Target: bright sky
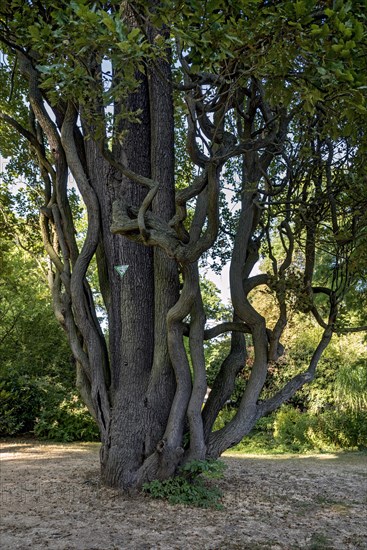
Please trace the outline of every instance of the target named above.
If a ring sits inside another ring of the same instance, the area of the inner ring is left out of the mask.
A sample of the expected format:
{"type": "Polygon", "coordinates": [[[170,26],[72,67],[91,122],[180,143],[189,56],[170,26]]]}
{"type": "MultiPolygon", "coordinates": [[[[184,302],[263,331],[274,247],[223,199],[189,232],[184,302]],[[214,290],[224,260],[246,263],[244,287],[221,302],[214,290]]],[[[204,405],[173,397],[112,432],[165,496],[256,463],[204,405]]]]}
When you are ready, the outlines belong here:
{"type": "MultiPolygon", "coordinates": [[[[206,278],[212,281],[218,288],[221,292],[221,298],[224,303],[228,303],[231,299],[230,292],[229,276],[230,262],[224,266],[220,275],[217,274],[211,270],[208,270],[204,273],[206,278]]],[[[261,273],[257,263],[254,267],[251,273],[251,276],[261,273]]]]}

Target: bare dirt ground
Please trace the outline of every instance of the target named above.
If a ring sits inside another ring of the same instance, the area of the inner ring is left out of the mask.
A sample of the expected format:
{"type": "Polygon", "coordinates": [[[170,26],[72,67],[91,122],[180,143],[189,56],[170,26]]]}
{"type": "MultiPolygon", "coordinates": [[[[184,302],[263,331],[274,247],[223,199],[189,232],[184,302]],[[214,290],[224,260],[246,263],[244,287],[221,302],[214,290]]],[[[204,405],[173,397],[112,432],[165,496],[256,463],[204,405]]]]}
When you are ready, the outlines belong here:
{"type": "Polygon", "coordinates": [[[98,444],[45,444],[33,440],[25,441],[4,440],[0,442],[1,470],[0,494],[1,512],[0,547],[5,550],[18,548],[22,549],[133,550],[166,549],[200,550],[257,549],[341,549],[367,549],[367,454],[356,453],[285,457],[242,455],[223,457],[228,466],[224,479],[217,482],[223,490],[223,510],[205,510],[178,505],[174,506],[142,496],[128,497],[116,491],[100,486],[98,474],[98,444]]]}

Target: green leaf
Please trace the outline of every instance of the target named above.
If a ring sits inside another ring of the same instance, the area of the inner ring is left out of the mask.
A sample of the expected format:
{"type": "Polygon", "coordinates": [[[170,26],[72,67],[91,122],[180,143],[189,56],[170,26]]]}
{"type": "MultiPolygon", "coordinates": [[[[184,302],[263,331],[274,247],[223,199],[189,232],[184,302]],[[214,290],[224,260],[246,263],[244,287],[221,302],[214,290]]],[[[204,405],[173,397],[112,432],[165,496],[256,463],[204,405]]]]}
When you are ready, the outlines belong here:
{"type": "Polygon", "coordinates": [[[306,12],[306,5],[304,1],[298,1],[294,3],[294,8],[297,18],[299,18],[303,16],[306,12]]]}
{"type": "Polygon", "coordinates": [[[132,29],[127,36],[127,38],[129,41],[133,41],[138,37],[139,37],[141,33],[139,28],[136,27],[132,29]]]}

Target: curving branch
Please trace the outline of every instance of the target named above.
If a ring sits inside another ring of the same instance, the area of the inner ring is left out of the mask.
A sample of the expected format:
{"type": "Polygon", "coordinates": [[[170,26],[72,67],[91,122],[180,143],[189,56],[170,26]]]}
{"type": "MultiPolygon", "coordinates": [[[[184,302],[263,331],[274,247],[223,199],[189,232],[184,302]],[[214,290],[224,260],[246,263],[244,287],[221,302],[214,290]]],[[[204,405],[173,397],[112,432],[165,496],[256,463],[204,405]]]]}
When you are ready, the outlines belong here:
{"type": "Polygon", "coordinates": [[[213,386],[203,410],[204,435],[206,444],[208,445],[212,428],[219,412],[231,396],[235,386],[235,381],[238,374],[244,367],[247,356],[245,337],[239,332],[232,332],[231,339],[231,346],[230,353],[223,362],[214,382],[213,386]]]}
{"type": "Polygon", "coordinates": [[[77,120],[78,114],[74,106],[69,102],[61,130],[61,141],[69,166],[85,202],[88,214],[88,231],[82,249],[73,267],[70,286],[71,296],[77,323],[80,328],[87,349],[91,367],[91,382],[92,400],[95,407],[103,441],[107,436],[110,419],[110,408],[107,390],[108,386],[108,356],[105,342],[97,325],[89,294],[85,286],[85,278],[88,267],[98,245],[99,239],[99,226],[100,216],[99,205],[96,195],[89,182],[79,158],[74,138],[74,129],[77,120]]]}
{"type": "Polygon", "coordinates": [[[355,327],[337,327],[339,326],[333,327],[333,332],[339,335],[340,334],[344,334],[360,332],[367,332],[367,325],[363,325],[365,326],[355,327]]]}
{"type": "Polygon", "coordinates": [[[196,177],[191,185],[184,189],[177,192],[175,200],[176,206],[176,213],[169,222],[170,226],[176,229],[178,235],[182,229],[182,222],[186,219],[187,215],[186,204],[189,200],[195,197],[200,195],[207,185],[208,183],[208,177],[207,170],[204,170],[203,174],[196,177]]]}
{"type": "Polygon", "coordinates": [[[119,201],[114,201],[112,207],[112,219],[111,232],[115,234],[121,234],[133,241],[142,243],[148,246],[159,246],[166,252],[169,257],[178,259],[184,250],[184,246],[174,230],[167,223],[150,211],[146,211],[144,222],[147,231],[145,241],[141,235],[138,218],[140,207],[128,206],[121,200],[119,201]]]}
{"type": "Polygon", "coordinates": [[[146,196],[143,201],[139,209],[137,218],[139,230],[142,237],[144,243],[148,243],[149,235],[146,228],[145,221],[145,216],[147,211],[151,205],[159,189],[158,183],[156,186],[151,188],[146,196]]]}
{"type": "MultiPolygon", "coordinates": [[[[194,98],[192,93],[186,95],[186,102],[188,107],[187,124],[188,125],[187,134],[186,145],[188,153],[193,163],[201,168],[205,168],[206,165],[209,160],[208,156],[203,153],[200,149],[197,142],[198,133],[196,121],[196,106],[194,98]]],[[[202,142],[204,139],[202,136],[202,142]]]]}
{"type": "Polygon", "coordinates": [[[207,196],[202,194],[199,196],[197,208],[198,214],[195,219],[200,221],[190,234],[195,237],[185,246],[184,253],[182,257],[182,261],[187,261],[194,262],[198,260],[202,254],[212,246],[217,238],[219,227],[219,174],[221,167],[214,160],[207,164],[208,175],[207,196]],[[207,225],[203,234],[201,236],[201,229],[204,225],[206,217],[207,225]],[[202,204],[200,205],[199,199],[202,204]],[[205,217],[203,215],[205,211],[205,217]]]}
{"type": "MultiPolygon", "coordinates": [[[[197,267],[190,265],[182,267],[184,282],[182,291],[178,301],[169,311],[167,316],[168,344],[169,353],[176,379],[176,389],[165,431],[163,438],[159,442],[154,453],[149,456],[137,473],[137,483],[141,484],[142,480],[159,479],[165,479],[173,474],[182,458],[184,451],[181,447],[187,409],[191,397],[192,387],[190,368],[183,341],[183,320],[191,311],[196,298],[199,281],[197,267]]],[[[192,420],[193,422],[195,417],[194,406],[192,420]]]]}
{"type": "Polygon", "coordinates": [[[210,340],[220,335],[228,332],[251,333],[251,329],[246,323],[240,322],[232,322],[224,322],[219,324],[204,331],[204,340],[210,340]]]}
{"type": "Polygon", "coordinates": [[[50,236],[48,224],[48,218],[41,209],[40,218],[40,224],[42,241],[46,251],[59,273],[63,273],[64,269],[64,265],[54,247],[51,241],[50,236]]]}
{"type": "Polygon", "coordinates": [[[258,409],[257,413],[259,417],[266,415],[277,409],[282,404],[292,397],[296,392],[299,389],[306,383],[312,381],[315,375],[317,366],[322,355],[330,342],[333,332],[332,325],[328,324],[317,347],[314,352],[308,368],[305,372],[299,374],[292,378],[282,389],[269,399],[258,404],[258,409]]]}
{"type": "Polygon", "coordinates": [[[196,298],[199,281],[198,276],[198,271],[196,265],[189,265],[182,268],[184,281],[182,291],[178,301],[169,311],[167,317],[168,341],[168,347],[170,356],[176,379],[176,391],[172,405],[164,437],[170,447],[177,447],[181,444],[187,407],[190,399],[192,386],[191,379],[190,368],[183,342],[183,328],[182,321],[191,311],[196,298]]]}
{"type": "Polygon", "coordinates": [[[199,275],[198,266],[196,262],[195,266],[197,273],[196,277],[197,283],[197,290],[196,297],[193,303],[190,315],[190,334],[189,339],[190,353],[193,369],[193,388],[187,410],[190,432],[190,446],[186,460],[200,460],[205,458],[206,447],[204,439],[204,429],[201,411],[207,389],[207,385],[205,365],[205,359],[203,343],[204,339],[205,313],[199,285],[199,275]]]}
{"type": "Polygon", "coordinates": [[[125,176],[132,181],[150,190],[160,186],[159,182],[147,177],[141,175],[131,170],[121,162],[117,161],[113,154],[109,151],[106,145],[102,141],[100,150],[103,156],[109,163],[113,167],[119,172],[125,176]]]}
{"type": "Polygon", "coordinates": [[[279,269],[279,274],[281,277],[290,266],[292,262],[293,258],[294,246],[294,236],[288,221],[287,220],[283,220],[280,227],[279,232],[283,248],[286,253],[286,256],[282,264],[279,269]],[[286,236],[288,240],[288,245],[286,244],[282,230],[284,230],[286,236]]]}
{"type": "Polygon", "coordinates": [[[47,137],[54,156],[58,156],[61,151],[61,144],[60,137],[56,125],[51,119],[44,105],[42,95],[38,86],[38,73],[34,68],[31,61],[23,52],[19,52],[18,55],[20,70],[27,76],[29,83],[29,100],[35,115],[47,137]]]}

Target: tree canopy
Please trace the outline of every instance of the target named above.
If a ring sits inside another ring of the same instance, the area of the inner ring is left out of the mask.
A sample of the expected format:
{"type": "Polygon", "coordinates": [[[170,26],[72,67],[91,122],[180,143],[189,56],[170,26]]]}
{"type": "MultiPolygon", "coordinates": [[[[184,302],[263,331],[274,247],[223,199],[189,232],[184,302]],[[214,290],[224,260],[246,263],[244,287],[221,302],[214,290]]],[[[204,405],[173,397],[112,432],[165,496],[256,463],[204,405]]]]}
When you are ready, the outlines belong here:
{"type": "Polygon", "coordinates": [[[0,153],[12,157],[17,175],[24,173],[44,195],[39,215],[43,242],[50,259],[49,280],[56,317],[65,330],[77,363],[79,388],[102,433],[102,474],[107,483],[124,487],[172,475],[180,462],[218,456],[251,430],[256,420],[276,409],[315,375],[316,367],[333,334],[365,327],[364,310],[348,316],[351,303],[362,303],[366,295],[367,196],[366,177],[366,21],[361,1],[273,1],[253,0],[92,2],[85,0],[56,3],[11,0],[0,10],[0,40],[3,46],[0,100],[0,153]],[[260,396],[271,366],[277,363],[285,350],[281,340],[291,311],[308,313],[323,329],[308,366],[265,399],[260,396]],[[231,318],[207,327],[198,264],[206,257],[219,267],[230,260],[231,318]],[[250,335],[255,357],[235,415],[221,430],[213,431],[214,419],[230,397],[247,356],[244,334],[250,335]],[[207,388],[204,343],[225,333],[231,333],[231,344],[214,380],[210,397],[202,408],[207,388]],[[88,227],[83,244],[77,243],[75,217],[67,187],[71,171],[88,213],[88,227]],[[87,273],[94,256],[98,265],[99,288],[108,315],[109,341],[101,330],[87,273]],[[265,284],[277,303],[276,318],[270,324],[251,299],[253,291],[265,284]],[[266,273],[252,274],[260,257],[265,258],[266,273]],[[130,265],[122,280],[115,271],[115,265],[130,265]]]}

